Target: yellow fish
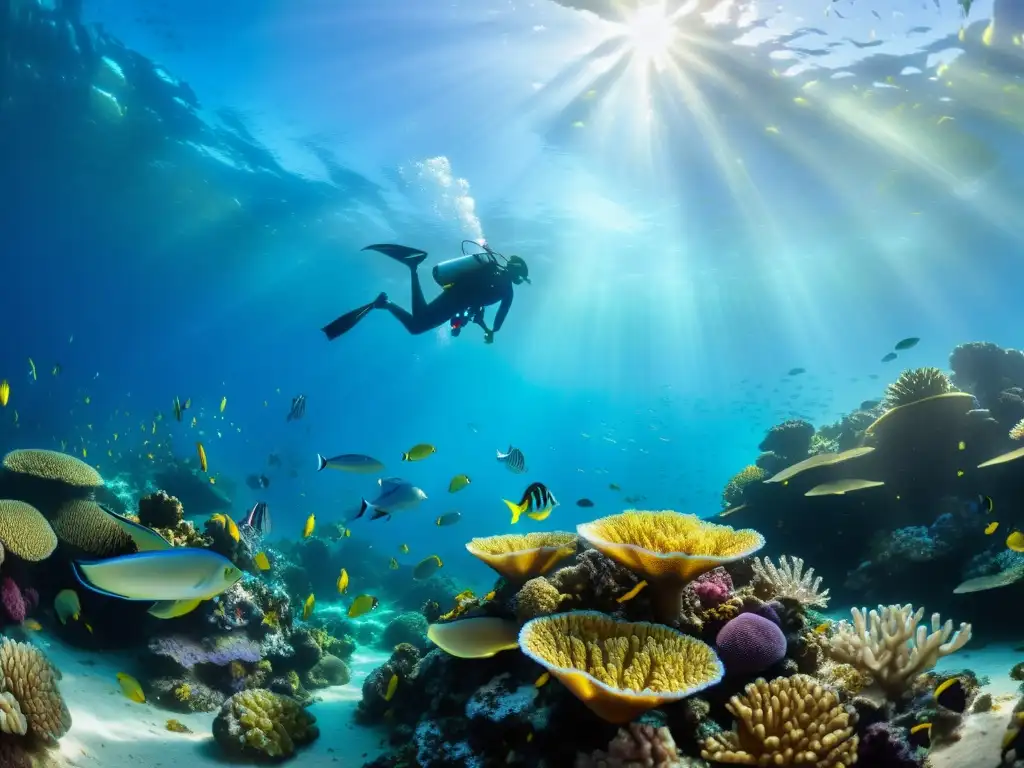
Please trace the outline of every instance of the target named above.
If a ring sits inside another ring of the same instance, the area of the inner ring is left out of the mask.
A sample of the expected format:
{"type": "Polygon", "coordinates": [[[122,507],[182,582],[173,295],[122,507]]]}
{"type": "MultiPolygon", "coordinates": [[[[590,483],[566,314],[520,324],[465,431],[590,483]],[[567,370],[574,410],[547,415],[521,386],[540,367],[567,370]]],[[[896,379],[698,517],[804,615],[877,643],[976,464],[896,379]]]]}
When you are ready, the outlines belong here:
{"type": "Polygon", "coordinates": [[[418,444],[409,449],[409,451],[402,454],[402,460],[414,462],[422,460],[436,452],[436,448],[432,445],[428,444],[418,444]]]}
{"type": "Polygon", "coordinates": [[[311,593],[304,602],[303,607],[302,616],[303,620],[308,620],[315,608],[315,596],[311,593]]]}
{"type": "Polygon", "coordinates": [[[389,562],[389,569],[394,570],[398,569],[399,568],[399,564],[396,559],[392,557],[389,562]]]}
{"type": "Polygon", "coordinates": [[[191,428],[195,428],[197,424],[197,418],[194,416],[191,421],[191,428]]]}
{"type": "Polygon", "coordinates": [[[223,413],[226,407],[227,401],[227,399],[225,395],[221,400],[219,408],[220,413],[223,413]]]}
{"type": "Polygon", "coordinates": [[[315,527],[315,514],[311,513],[307,519],[305,523],[303,531],[302,538],[309,538],[313,534],[315,527]]]}
{"type": "Polygon", "coordinates": [[[818,634],[825,634],[831,626],[831,622],[823,622],[814,628],[814,632],[818,634]]]}
{"type": "Polygon", "coordinates": [[[118,440],[118,433],[114,432],[116,433],[113,433],[113,440],[116,441],[118,440]]]}
{"type": "Polygon", "coordinates": [[[156,434],[156,430],[157,426],[155,421],[152,422],[151,430],[151,434],[156,434]]]}
{"type": "Polygon", "coordinates": [[[36,366],[31,356],[28,360],[31,375],[34,381],[37,380],[37,373],[36,366]]]}
{"type": "Polygon", "coordinates": [[[340,595],[346,593],[349,585],[349,577],[346,569],[342,568],[339,576],[337,580],[337,589],[340,595]]]}
{"type": "Polygon", "coordinates": [[[545,672],[537,678],[534,684],[536,688],[540,688],[544,686],[550,679],[550,672],[545,672]]]}
{"type": "Polygon", "coordinates": [[[265,571],[270,570],[271,567],[268,556],[265,552],[259,552],[254,558],[254,562],[257,568],[261,571],[265,571]]]}
{"type": "Polygon", "coordinates": [[[410,550],[409,549],[408,545],[403,543],[399,547],[399,551],[403,554],[408,554],[410,550]]]}
{"type": "Polygon", "coordinates": [[[208,467],[207,456],[202,442],[197,442],[197,452],[200,463],[200,467],[203,472],[208,472],[208,467]]]}
{"type": "Polygon", "coordinates": [[[617,603],[624,603],[632,599],[647,586],[647,581],[641,581],[626,593],[618,598],[617,599],[617,603]]]}
{"type": "MultiPolygon", "coordinates": [[[[201,598],[193,598],[195,599],[158,601],[146,612],[157,618],[166,620],[180,617],[186,615],[194,610],[203,602],[201,598]]],[[[86,628],[92,631],[86,623],[86,628]]]]}
{"type": "Polygon", "coordinates": [[[343,537],[347,538],[351,537],[351,529],[347,528],[345,528],[343,532],[343,537]]]}
{"type": "Polygon", "coordinates": [[[1016,552],[1024,552],[1024,534],[1019,531],[1014,531],[1006,538],[1006,546],[1010,549],[1016,552]]]}
{"type": "Polygon", "coordinates": [[[387,690],[384,697],[385,701],[390,702],[394,695],[398,687],[399,679],[397,675],[393,674],[390,679],[388,685],[387,690]]]}
{"type": "Polygon", "coordinates": [[[42,626],[37,620],[29,618],[24,620],[21,625],[24,629],[34,631],[38,631],[42,630],[42,626]]]}
{"type": "Polygon", "coordinates": [[[119,672],[116,676],[125,697],[137,703],[146,703],[145,695],[138,681],[131,676],[125,673],[119,672]]]}
{"type": "Polygon", "coordinates": [[[82,454],[83,458],[87,458],[88,454],[87,452],[87,448],[83,447],[82,450],[82,454]]]}
{"type": "Polygon", "coordinates": [[[527,517],[536,521],[542,521],[548,518],[553,510],[552,506],[547,508],[536,512],[531,512],[527,513],[527,517]]]}
{"type": "Polygon", "coordinates": [[[451,479],[448,489],[451,494],[459,491],[471,484],[471,479],[466,474],[459,474],[451,479]]]}
{"type": "Polygon", "coordinates": [[[231,517],[223,513],[216,513],[211,516],[210,520],[215,523],[219,524],[227,530],[232,540],[236,542],[240,541],[240,532],[238,527],[231,517]]]}
{"type": "Polygon", "coordinates": [[[79,620],[81,608],[79,598],[76,592],[72,589],[64,589],[57,594],[54,600],[54,609],[58,617],[62,624],[66,624],[68,618],[75,620],[79,620]]]}
{"type": "Polygon", "coordinates": [[[999,526],[999,522],[993,521],[984,529],[984,534],[989,535],[994,534],[997,530],[999,526]]]}
{"type": "Polygon", "coordinates": [[[356,597],[353,602],[348,611],[349,618],[357,618],[377,608],[379,603],[377,598],[370,595],[363,594],[356,597]]]}
{"type": "Polygon", "coordinates": [[[495,599],[496,595],[496,591],[492,590],[492,591],[486,594],[482,599],[482,601],[487,602],[495,599]]]}

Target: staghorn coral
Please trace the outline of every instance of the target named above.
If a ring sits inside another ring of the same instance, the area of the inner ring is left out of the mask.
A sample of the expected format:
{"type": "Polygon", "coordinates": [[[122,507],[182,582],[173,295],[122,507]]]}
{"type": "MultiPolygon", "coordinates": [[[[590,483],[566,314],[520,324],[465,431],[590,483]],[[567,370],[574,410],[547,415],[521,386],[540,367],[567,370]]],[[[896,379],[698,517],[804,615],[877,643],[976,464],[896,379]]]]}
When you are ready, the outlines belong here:
{"type": "Polygon", "coordinates": [[[138,552],[137,546],[129,534],[105,511],[96,503],[90,500],[76,500],[67,501],[59,507],[53,519],[53,529],[60,542],[78,551],[97,558],[105,558],[138,552]]]}
{"type": "Polygon", "coordinates": [[[71,728],[71,715],[57,687],[58,673],[39,649],[30,644],[3,638],[0,642],[0,671],[3,675],[3,689],[11,693],[18,702],[28,724],[28,733],[48,744],[54,744],[71,728]]]}
{"type": "Polygon", "coordinates": [[[929,367],[903,370],[897,380],[887,386],[883,402],[886,408],[893,408],[917,402],[926,398],[953,392],[955,388],[949,378],[939,368],[929,367]]]}
{"type": "Polygon", "coordinates": [[[276,761],[293,755],[297,747],[312,743],[319,735],[319,730],[314,724],[317,720],[292,698],[263,689],[253,689],[235,694],[224,703],[213,724],[213,736],[218,745],[230,756],[258,761],[276,761]]]}
{"type": "Polygon", "coordinates": [[[620,728],[616,735],[609,744],[608,752],[596,751],[591,755],[578,755],[574,768],[682,768],[704,764],[691,758],[686,758],[680,755],[668,727],[657,728],[649,724],[631,723],[625,728],[620,728]]]}
{"type": "Polygon", "coordinates": [[[11,500],[0,500],[0,543],[5,551],[27,561],[36,562],[47,559],[57,546],[57,538],[46,519],[35,507],[23,502],[11,500]]]}
{"type": "Polygon", "coordinates": [[[746,687],[743,694],[732,697],[726,707],[737,720],[733,730],[712,735],[702,743],[702,758],[715,762],[744,765],[812,765],[816,768],[842,768],[856,762],[858,740],[854,732],[855,714],[841,705],[835,693],[821,686],[810,676],[796,675],[790,678],[777,678],[769,683],[760,678],[746,687]]]}
{"type": "Polygon", "coordinates": [[[933,668],[940,657],[946,656],[962,648],[971,639],[971,624],[962,623],[955,633],[952,620],[942,624],[938,613],[932,615],[931,632],[924,626],[918,626],[925,613],[923,608],[914,611],[910,604],[883,606],[879,605],[877,610],[851,609],[853,624],[844,621],[839,623],[836,633],[831,639],[827,651],[834,659],[851,665],[872,678],[889,699],[899,699],[911,684],[916,676],[933,668]]]}
{"type": "Polygon", "coordinates": [[[552,583],[543,577],[537,577],[526,582],[515,596],[515,613],[518,620],[524,623],[534,618],[551,614],[557,612],[562,603],[570,598],[566,595],[562,595],[552,583]]]}
{"type": "Polygon", "coordinates": [[[732,477],[726,485],[722,493],[722,510],[742,504],[747,487],[752,484],[766,480],[770,475],[767,471],[758,466],[750,465],[741,470],[732,477]]]}
{"type": "Polygon", "coordinates": [[[680,620],[683,595],[687,582],[716,567],[751,555],[764,545],[764,539],[758,532],[749,529],[737,530],[729,526],[715,524],[692,515],[686,515],[671,511],[649,512],[632,510],[606,517],[578,526],[577,531],[590,545],[649,583],[656,616],[660,621],[671,623],[680,620]]]}
{"type": "Polygon", "coordinates": [[[597,612],[580,611],[533,619],[522,628],[519,639],[520,647],[525,654],[544,667],[595,713],[611,723],[625,723],[651,708],[682,699],[719,682],[723,673],[722,665],[712,649],[704,643],[664,626],[643,622],[620,622],[597,612]]]}
{"type": "Polygon", "coordinates": [[[800,558],[781,555],[779,559],[779,568],[768,558],[754,557],[752,566],[756,577],[755,588],[764,591],[769,599],[787,598],[798,601],[801,605],[808,606],[827,607],[829,596],[829,590],[820,591],[821,577],[814,578],[814,569],[810,568],[803,572],[804,561],[800,558]]]}
{"type": "Polygon", "coordinates": [[[541,575],[555,566],[558,562],[575,553],[577,548],[577,538],[574,534],[565,532],[546,532],[521,535],[512,534],[473,539],[465,545],[467,550],[507,579],[515,581],[522,581],[541,575]]]}
{"type": "Polygon", "coordinates": [[[141,498],[138,505],[138,519],[140,523],[151,528],[176,528],[183,519],[184,511],[180,501],[175,497],[169,495],[161,490],[141,498]]]}
{"type": "Polygon", "coordinates": [[[728,621],[716,636],[716,648],[729,674],[761,673],[786,656],[787,644],[786,637],[776,623],[755,613],[743,613],[728,621]]]}

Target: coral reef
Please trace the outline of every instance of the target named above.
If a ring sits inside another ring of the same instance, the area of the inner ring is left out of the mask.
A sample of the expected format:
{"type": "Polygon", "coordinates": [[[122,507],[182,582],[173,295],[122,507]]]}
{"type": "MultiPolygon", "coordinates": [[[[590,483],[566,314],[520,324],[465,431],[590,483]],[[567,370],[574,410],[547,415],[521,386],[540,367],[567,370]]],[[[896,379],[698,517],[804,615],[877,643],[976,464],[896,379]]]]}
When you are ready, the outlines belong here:
{"type": "Polygon", "coordinates": [[[381,636],[381,645],[390,649],[400,644],[406,643],[419,647],[425,646],[426,641],[427,621],[421,613],[409,611],[401,614],[387,624],[381,636]]]}
{"type": "Polygon", "coordinates": [[[814,578],[814,569],[810,568],[803,573],[804,560],[796,557],[789,559],[784,555],[779,558],[778,569],[767,557],[763,561],[758,557],[753,558],[753,570],[756,577],[755,590],[759,589],[771,599],[786,598],[798,601],[805,606],[827,607],[829,597],[829,590],[820,591],[821,577],[814,578]]]}
{"type": "Polygon", "coordinates": [[[312,743],[319,735],[319,729],[313,724],[317,721],[295,699],[263,689],[255,689],[234,694],[223,704],[213,723],[213,735],[216,742],[229,756],[261,762],[276,761],[292,756],[299,747],[312,743]]]}
{"type": "MultiPolygon", "coordinates": [[[[722,493],[722,510],[737,506],[742,504],[748,487],[756,483],[763,481],[769,477],[769,472],[757,465],[752,465],[744,468],[734,475],[725,486],[722,493]]],[[[783,460],[783,467],[790,462],[783,460]]]]}
{"type": "Polygon", "coordinates": [[[761,452],[770,452],[784,459],[787,464],[795,463],[807,457],[815,431],[815,427],[804,419],[786,421],[771,428],[758,447],[761,452]]]}
{"type": "Polygon", "coordinates": [[[596,751],[589,756],[580,755],[576,760],[575,768],[631,768],[636,767],[665,768],[685,768],[687,764],[696,766],[697,760],[687,760],[679,754],[674,740],[668,727],[657,728],[649,724],[631,723],[625,728],[621,728],[617,734],[609,744],[607,752],[596,751]]]}
{"type": "Polygon", "coordinates": [[[183,521],[184,515],[183,506],[177,498],[169,495],[163,491],[158,491],[140,499],[138,505],[138,521],[145,526],[155,529],[174,529],[183,521]]]}
{"type": "Polygon", "coordinates": [[[903,370],[896,381],[888,385],[885,394],[884,403],[886,407],[893,408],[910,404],[927,398],[952,392],[955,388],[949,378],[939,368],[929,367],[903,370]]]}

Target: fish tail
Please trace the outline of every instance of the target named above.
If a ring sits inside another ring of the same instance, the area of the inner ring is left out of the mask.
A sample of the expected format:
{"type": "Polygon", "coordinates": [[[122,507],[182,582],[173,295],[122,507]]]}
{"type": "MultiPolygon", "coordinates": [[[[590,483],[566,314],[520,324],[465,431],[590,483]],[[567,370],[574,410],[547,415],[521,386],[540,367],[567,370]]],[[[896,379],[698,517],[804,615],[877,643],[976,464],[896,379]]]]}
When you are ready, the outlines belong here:
{"type": "Polygon", "coordinates": [[[365,499],[361,499],[360,509],[358,513],[355,517],[357,519],[363,516],[366,511],[370,505],[365,499]]]}
{"type": "Polygon", "coordinates": [[[503,454],[500,450],[501,449],[496,449],[496,457],[498,461],[502,461],[503,459],[507,457],[507,454],[503,454]]]}
{"type": "Polygon", "coordinates": [[[318,471],[321,471],[327,467],[328,462],[326,458],[319,454],[317,454],[318,464],[318,471]]]}
{"type": "Polygon", "coordinates": [[[410,461],[410,457],[409,453],[403,453],[402,456],[402,461],[410,461]]]}
{"type": "Polygon", "coordinates": [[[514,524],[518,523],[519,519],[522,514],[528,507],[528,502],[523,504],[517,504],[508,500],[503,500],[511,512],[512,514],[512,518],[511,523],[514,524]]]}

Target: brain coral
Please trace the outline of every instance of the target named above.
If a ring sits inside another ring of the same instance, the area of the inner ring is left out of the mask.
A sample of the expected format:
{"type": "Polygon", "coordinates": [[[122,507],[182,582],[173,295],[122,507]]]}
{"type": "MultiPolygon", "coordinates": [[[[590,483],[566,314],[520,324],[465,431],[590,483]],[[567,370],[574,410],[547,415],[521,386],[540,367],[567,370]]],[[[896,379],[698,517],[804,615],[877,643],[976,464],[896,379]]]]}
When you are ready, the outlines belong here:
{"type": "Polygon", "coordinates": [[[104,485],[103,480],[99,473],[89,465],[72,455],[48,450],[24,449],[10,452],[3,458],[3,467],[13,473],[43,480],[58,482],[68,486],[84,488],[94,488],[104,485]]]}
{"type": "Polygon", "coordinates": [[[137,546],[129,534],[117,524],[109,514],[93,501],[76,499],[66,502],[60,506],[53,520],[53,529],[61,542],[94,557],[105,558],[137,552],[137,546]]]}
{"type": "Polygon", "coordinates": [[[213,736],[218,745],[232,756],[258,761],[279,760],[293,755],[297,747],[312,743],[319,735],[319,730],[314,724],[316,720],[295,699],[263,689],[253,689],[235,694],[225,702],[213,723],[213,736]]]}
{"type": "Polygon", "coordinates": [[[0,500],[0,542],[5,550],[27,561],[36,562],[43,560],[50,556],[56,547],[57,539],[50,525],[40,512],[32,506],[24,502],[9,500],[0,500]]]}
{"type": "Polygon", "coordinates": [[[520,632],[519,645],[525,654],[546,668],[595,713],[610,723],[627,723],[645,711],[686,697],[717,683],[722,677],[722,666],[712,649],[701,641],[664,626],[645,622],[619,622],[606,615],[590,611],[579,611],[538,618],[527,623],[520,632]]]}
{"type": "Polygon", "coordinates": [[[4,689],[12,694],[18,702],[27,722],[29,733],[47,743],[53,744],[71,728],[71,716],[57,686],[57,672],[40,650],[32,645],[5,638],[0,641],[0,671],[3,675],[4,689]]]}
{"type": "Polygon", "coordinates": [[[763,671],[784,658],[787,648],[786,637],[778,626],[768,619],[753,613],[743,613],[727,622],[717,635],[716,644],[719,655],[730,674],[756,673],[763,671]]]}

